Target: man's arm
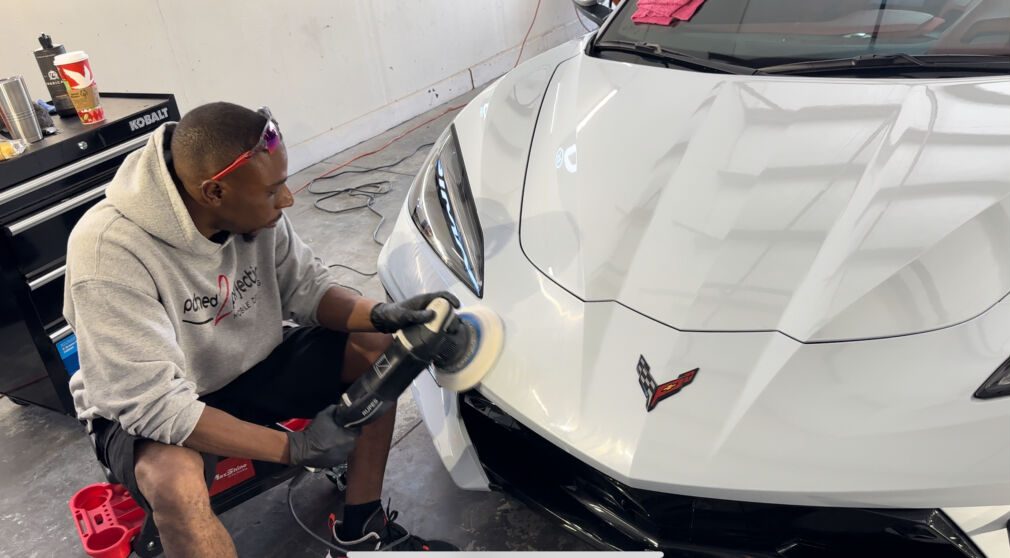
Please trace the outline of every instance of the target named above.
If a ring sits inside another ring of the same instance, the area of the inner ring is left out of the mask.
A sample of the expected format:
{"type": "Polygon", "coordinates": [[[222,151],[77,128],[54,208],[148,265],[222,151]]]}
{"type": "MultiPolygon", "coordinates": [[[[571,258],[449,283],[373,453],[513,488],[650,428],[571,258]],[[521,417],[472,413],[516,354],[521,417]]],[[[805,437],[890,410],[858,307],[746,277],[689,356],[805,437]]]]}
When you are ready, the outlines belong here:
{"type": "Polygon", "coordinates": [[[290,462],[288,437],[286,433],[241,420],[221,410],[206,405],[193,431],[182,445],[201,452],[224,456],[253,459],[263,461],[286,464],[290,462]]]}
{"type": "Polygon", "coordinates": [[[331,405],[318,413],[306,429],[298,432],[282,432],[240,420],[218,409],[206,407],[193,431],[182,445],[198,451],[220,455],[302,466],[323,468],[334,467],[346,462],[355,445],[360,430],[346,428],[336,422],[335,406],[331,405]]]}
{"type": "Polygon", "coordinates": [[[396,303],[381,303],[356,294],[349,289],[338,286],[326,267],[314,256],[311,250],[297,235],[286,218],[282,218],[276,228],[276,255],[277,275],[284,315],[306,325],[318,324],[333,330],[351,332],[364,332],[379,331],[388,334],[409,325],[429,321],[434,314],[424,308],[436,296],[447,298],[455,308],[459,308],[459,301],[451,294],[444,292],[421,295],[396,303]]]}
{"type": "Polygon", "coordinates": [[[324,294],[320,300],[317,310],[316,319],[320,325],[333,330],[351,332],[361,331],[370,332],[376,330],[370,318],[371,312],[378,302],[358,295],[344,288],[332,286],[324,294]]]}
{"type": "Polygon", "coordinates": [[[385,333],[392,333],[404,327],[430,321],[434,316],[434,312],[426,308],[434,298],[445,298],[456,309],[461,305],[455,296],[445,291],[418,295],[399,302],[381,303],[356,295],[340,287],[331,287],[323,296],[317,309],[317,321],[325,327],[340,331],[377,331],[385,333]]]}
{"type": "Polygon", "coordinates": [[[67,317],[77,335],[82,368],[70,380],[77,391],[74,396],[84,402],[78,410],[84,418],[102,417],[118,422],[126,433],[168,444],[180,444],[191,433],[206,405],[198,399],[195,383],[184,375],[185,356],[177,341],[175,331],[163,305],[153,294],[134,287],[103,279],[90,279],[73,283],[68,292],[72,305],[67,317]]]}

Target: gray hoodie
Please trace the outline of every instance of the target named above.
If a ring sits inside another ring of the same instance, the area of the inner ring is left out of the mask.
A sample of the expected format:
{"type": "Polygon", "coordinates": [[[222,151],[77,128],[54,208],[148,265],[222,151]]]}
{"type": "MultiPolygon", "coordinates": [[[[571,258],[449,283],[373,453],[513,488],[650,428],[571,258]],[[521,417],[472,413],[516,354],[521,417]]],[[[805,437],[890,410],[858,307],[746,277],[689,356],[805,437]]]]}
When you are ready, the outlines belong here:
{"type": "Polygon", "coordinates": [[[286,217],[250,241],[234,234],[221,244],[211,241],[197,231],[166,166],[164,150],[169,123],[158,128],[145,146],[128,156],[107,189],[107,198],[89,210],[75,227],[69,239],[64,314],[77,335],[81,367],[69,384],[80,419],[102,417],[119,422],[128,433],[171,444],[181,444],[192,432],[205,406],[197,397],[223,387],[264,358],[281,342],[282,319],[292,319],[304,325],[316,324],[315,313],[323,293],[336,282],[295,233],[286,217]]]}

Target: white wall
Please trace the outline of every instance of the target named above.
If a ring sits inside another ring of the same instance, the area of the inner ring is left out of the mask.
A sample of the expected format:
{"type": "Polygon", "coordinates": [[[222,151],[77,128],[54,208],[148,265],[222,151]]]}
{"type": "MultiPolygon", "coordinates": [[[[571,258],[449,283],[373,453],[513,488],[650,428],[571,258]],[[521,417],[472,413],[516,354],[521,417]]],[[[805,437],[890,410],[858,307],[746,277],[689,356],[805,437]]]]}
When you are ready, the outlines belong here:
{"type": "MultiPolygon", "coordinates": [[[[0,58],[0,75],[23,74],[34,98],[49,98],[31,51],[38,47],[36,36],[45,31],[69,50],[84,50],[90,55],[100,91],[174,93],[183,112],[205,102],[225,100],[251,107],[269,105],[284,129],[292,173],[489,81],[513,67],[538,0],[166,0],[4,0],[4,45],[0,58]]],[[[522,59],[585,33],[569,0],[543,0],[522,59]]]]}

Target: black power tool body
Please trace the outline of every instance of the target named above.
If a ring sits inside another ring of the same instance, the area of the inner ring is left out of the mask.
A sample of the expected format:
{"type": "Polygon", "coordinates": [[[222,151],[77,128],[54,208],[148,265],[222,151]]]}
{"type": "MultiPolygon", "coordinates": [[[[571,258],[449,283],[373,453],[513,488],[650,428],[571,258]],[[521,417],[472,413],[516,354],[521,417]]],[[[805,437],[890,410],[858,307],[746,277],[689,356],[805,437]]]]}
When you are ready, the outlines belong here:
{"type": "Polygon", "coordinates": [[[378,418],[393,406],[399,397],[421,372],[433,364],[439,370],[435,375],[443,380],[439,384],[455,391],[463,391],[477,384],[495,363],[502,344],[502,325],[496,314],[482,307],[456,313],[448,301],[438,297],[427,306],[436,316],[427,323],[410,326],[394,333],[392,345],[373,363],[373,367],[360,377],[340,396],[334,415],[337,423],[350,428],[362,426],[378,418]]]}

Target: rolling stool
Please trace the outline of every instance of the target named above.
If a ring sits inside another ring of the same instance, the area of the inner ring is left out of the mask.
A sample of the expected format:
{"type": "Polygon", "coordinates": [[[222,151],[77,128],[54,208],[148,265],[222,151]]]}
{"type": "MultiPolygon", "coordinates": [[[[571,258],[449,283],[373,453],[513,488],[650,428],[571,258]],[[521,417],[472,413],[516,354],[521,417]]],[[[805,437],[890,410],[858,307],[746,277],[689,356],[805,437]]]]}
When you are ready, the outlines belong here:
{"type": "MultiPolygon", "coordinates": [[[[86,487],[77,493],[69,503],[78,533],[86,552],[91,556],[110,557],[125,557],[132,551],[142,558],[151,558],[163,552],[158,530],[151,516],[146,516],[122,485],[114,484],[100,483],[86,487]]],[[[222,458],[217,463],[215,479],[209,490],[212,510],[219,515],[249,499],[293,478],[303,468],[294,466],[236,458],[222,458]]],[[[346,487],[346,465],[323,471],[326,477],[342,492],[346,487]]],[[[279,430],[300,431],[309,424],[310,419],[292,419],[270,426],[279,430]]],[[[114,481],[109,470],[102,466],[109,483],[114,481]]]]}

